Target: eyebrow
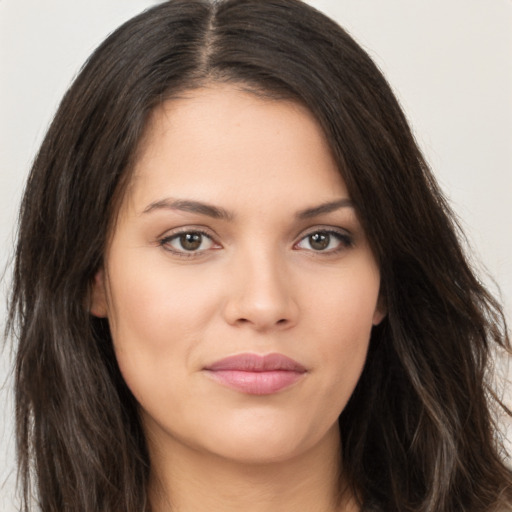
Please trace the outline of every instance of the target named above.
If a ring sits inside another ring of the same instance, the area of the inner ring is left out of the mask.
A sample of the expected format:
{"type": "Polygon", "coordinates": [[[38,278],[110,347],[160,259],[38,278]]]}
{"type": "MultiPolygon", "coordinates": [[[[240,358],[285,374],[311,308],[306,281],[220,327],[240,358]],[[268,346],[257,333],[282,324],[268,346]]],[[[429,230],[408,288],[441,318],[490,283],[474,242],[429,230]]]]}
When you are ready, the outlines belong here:
{"type": "Polygon", "coordinates": [[[226,220],[233,220],[233,214],[222,208],[198,201],[166,198],[149,204],[144,210],[143,214],[149,213],[153,211],[162,209],[167,210],[175,210],[182,211],[204,215],[217,219],[226,220]]]}
{"type": "Polygon", "coordinates": [[[343,198],[335,201],[324,203],[318,206],[299,211],[296,215],[297,219],[303,220],[310,219],[320,215],[330,213],[345,207],[354,208],[354,202],[347,198],[343,198]]]}
{"type": "MultiPolygon", "coordinates": [[[[191,200],[167,198],[150,203],[144,210],[143,215],[157,210],[175,210],[188,212],[208,216],[217,219],[232,221],[234,217],[233,213],[226,210],[224,208],[197,201],[191,200]]],[[[296,213],[296,218],[300,220],[310,219],[320,215],[330,213],[345,207],[354,208],[353,202],[347,198],[343,198],[338,200],[329,202],[313,207],[302,210],[296,213]]]]}

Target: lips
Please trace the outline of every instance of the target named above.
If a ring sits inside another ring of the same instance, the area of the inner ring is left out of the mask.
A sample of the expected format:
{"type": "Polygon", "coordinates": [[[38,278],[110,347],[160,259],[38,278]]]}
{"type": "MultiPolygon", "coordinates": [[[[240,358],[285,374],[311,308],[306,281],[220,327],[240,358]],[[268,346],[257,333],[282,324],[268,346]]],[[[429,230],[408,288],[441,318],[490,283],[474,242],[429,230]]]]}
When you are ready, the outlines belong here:
{"type": "Polygon", "coordinates": [[[305,367],[292,359],[278,353],[266,354],[268,355],[248,354],[240,354],[222,359],[204,368],[207,375],[219,383],[242,393],[257,395],[266,395],[276,393],[287,388],[302,378],[307,372],[305,367]]]}

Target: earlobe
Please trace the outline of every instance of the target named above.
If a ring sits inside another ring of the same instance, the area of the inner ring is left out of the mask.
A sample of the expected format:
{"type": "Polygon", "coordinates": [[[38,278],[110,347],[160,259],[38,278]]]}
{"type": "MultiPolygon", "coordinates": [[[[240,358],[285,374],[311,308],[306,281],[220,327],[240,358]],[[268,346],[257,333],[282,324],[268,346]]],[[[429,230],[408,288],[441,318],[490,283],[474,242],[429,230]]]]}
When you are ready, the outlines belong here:
{"type": "Polygon", "coordinates": [[[377,309],[374,314],[372,323],[375,326],[379,325],[385,317],[387,313],[380,311],[380,309],[377,309]]]}
{"type": "Polygon", "coordinates": [[[373,317],[372,322],[374,326],[375,326],[379,325],[386,316],[387,314],[387,308],[385,307],[383,298],[379,297],[378,301],[373,317]]]}
{"type": "Polygon", "coordinates": [[[101,318],[106,318],[108,314],[106,295],[105,276],[104,269],[99,269],[94,277],[91,288],[91,292],[89,312],[94,316],[101,318]]]}

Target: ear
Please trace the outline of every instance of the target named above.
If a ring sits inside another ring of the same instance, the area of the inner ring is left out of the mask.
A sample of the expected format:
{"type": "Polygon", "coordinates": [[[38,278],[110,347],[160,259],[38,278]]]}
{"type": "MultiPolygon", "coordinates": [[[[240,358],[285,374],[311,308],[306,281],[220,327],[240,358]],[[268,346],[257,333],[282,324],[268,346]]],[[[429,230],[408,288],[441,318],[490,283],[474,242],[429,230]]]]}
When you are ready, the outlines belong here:
{"type": "Polygon", "coordinates": [[[373,325],[375,326],[380,324],[387,314],[387,309],[385,305],[385,302],[382,296],[383,295],[380,295],[375,309],[372,321],[373,325]]]}
{"type": "Polygon", "coordinates": [[[95,275],[92,283],[89,312],[93,315],[100,318],[106,318],[108,315],[107,301],[105,279],[105,273],[102,267],[95,275]]]}

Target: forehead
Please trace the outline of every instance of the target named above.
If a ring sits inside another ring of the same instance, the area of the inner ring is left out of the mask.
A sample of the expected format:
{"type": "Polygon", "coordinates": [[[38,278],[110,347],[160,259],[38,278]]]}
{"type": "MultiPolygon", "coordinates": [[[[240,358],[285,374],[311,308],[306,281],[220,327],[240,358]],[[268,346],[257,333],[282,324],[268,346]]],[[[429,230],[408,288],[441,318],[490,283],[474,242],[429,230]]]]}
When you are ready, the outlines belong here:
{"type": "Polygon", "coordinates": [[[347,194],[335,161],[320,125],[307,108],[295,101],[264,98],[228,85],[216,85],[191,91],[165,102],[153,112],[136,159],[130,193],[137,204],[146,202],[165,192],[173,196],[179,193],[188,196],[207,196],[207,200],[225,199],[229,193],[238,194],[252,191],[270,195],[286,192],[287,196],[311,196],[311,201],[328,200],[347,194]]]}

